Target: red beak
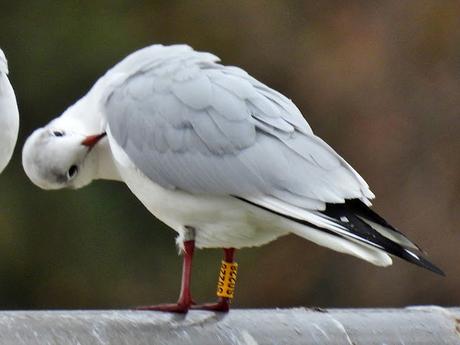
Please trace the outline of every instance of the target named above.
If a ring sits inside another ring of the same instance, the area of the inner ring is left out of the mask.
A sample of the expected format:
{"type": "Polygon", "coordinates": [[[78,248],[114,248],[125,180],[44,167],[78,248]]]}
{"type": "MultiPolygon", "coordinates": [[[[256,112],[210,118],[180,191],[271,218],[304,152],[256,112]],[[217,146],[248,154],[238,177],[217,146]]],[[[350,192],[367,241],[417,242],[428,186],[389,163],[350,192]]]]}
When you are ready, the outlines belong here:
{"type": "Polygon", "coordinates": [[[81,144],[90,148],[90,149],[96,145],[99,140],[100,140],[107,135],[106,134],[105,132],[100,134],[87,136],[81,143],[81,144]]]}

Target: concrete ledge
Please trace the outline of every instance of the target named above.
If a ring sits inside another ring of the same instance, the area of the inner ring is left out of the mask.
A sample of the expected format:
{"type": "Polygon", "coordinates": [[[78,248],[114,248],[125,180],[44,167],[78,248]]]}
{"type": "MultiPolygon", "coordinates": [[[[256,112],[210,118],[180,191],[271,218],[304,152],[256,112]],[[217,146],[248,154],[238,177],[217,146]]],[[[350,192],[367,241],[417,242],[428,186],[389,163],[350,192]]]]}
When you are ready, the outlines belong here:
{"type": "Polygon", "coordinates": [[[33,344],[62,345],[100,345],[194,344],[201,345],[214,345],[227,344],[244,345],[287,344],[291,345],[324,344],[403,344],[407,345],[414,344],[460,344],[460,308],[444,308],[433,306],[425,306],[400,309],[333,309],[321,311],[302,308],[289,309],[233,310],[228,314],[224,314],[201,311],[192,311],[185,315],[166,314],[157,312],[116,310],[112,311],[10,311],[0,312],[0,345],[29,345],[33,344]]]}

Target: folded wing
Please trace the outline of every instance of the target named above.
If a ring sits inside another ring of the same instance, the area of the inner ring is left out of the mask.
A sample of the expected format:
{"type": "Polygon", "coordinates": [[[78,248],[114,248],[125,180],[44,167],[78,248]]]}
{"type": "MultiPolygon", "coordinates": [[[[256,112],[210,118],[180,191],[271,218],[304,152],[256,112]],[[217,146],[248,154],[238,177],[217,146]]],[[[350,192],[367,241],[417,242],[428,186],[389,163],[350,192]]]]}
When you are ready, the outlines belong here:
{"type": "Polygon", "coordinates": [[[289,99],[256,80],[239,68],[219,65],[215,56],[183,48],[175,53],[170,51],[152,56],[152,61],[143,63],[143,67],[135,71],[131,70],[108,93],[103,107],[112,136],[139,169],[154,182],[166,188],[183,190],[192,193],[205,193],[217,195],[230,195],[294,220],[317,230],[329,232],[351,243],[356,243],[386,262],[385,253],[396,255],[429,269],[438,269],[413,252],[417,247],[403,235],[368,208],[373,195],[366,183],[353,168],[319,137],[315,136],[297,108],[289,99]]]}

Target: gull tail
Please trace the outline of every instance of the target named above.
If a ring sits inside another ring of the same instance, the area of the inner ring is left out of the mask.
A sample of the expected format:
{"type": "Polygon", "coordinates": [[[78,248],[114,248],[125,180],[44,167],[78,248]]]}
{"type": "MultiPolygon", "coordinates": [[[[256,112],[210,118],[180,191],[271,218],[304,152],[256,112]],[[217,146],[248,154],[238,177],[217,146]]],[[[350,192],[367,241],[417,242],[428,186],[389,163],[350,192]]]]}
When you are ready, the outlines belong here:
{"type": "Polygon", "coordinates": [[[422,256],[420,248],[361,201],[357,199],[348,200],[344,203],[337,204],[327,203],[324,211],[318,211],[306,210],[286,203],[278,199],[268,197],[253,199],[237,198],[241,200],[292,221],[292,233],[334,250],[350,254],[380,266],[387,266],[393,263],[389,255],[399,257],[409,262],[440,275],[445,275],[443,271],[422,256]]]}
{"type": "Polygon", "coordinates": [[[321,212],[347,228],[349,232],[357,235],[361,238],[375,247],[380,249],[391,255],[399,257],[409,262],[443,276],[445,275],[443,271],[421,255],[421,249],[403,234],[391,225],[384,219],[372,210],[361,201],[357,199],[349,200],[342,204],[326,204],[326,209],[321,212]]]}

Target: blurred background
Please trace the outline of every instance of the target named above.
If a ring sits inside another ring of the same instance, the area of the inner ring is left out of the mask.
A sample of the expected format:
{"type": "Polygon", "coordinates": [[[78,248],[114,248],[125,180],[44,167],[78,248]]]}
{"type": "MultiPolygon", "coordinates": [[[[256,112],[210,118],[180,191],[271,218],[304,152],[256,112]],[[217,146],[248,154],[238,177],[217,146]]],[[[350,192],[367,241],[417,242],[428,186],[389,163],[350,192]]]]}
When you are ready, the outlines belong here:
{"type": "MultiPolygon", "coordinates": [[[[155,219],[122,183],[98,181],[79,191],[41,191],[28,180],[21,167],[21,151],[25,138],[36,128],[45,124],[82,96],[106,70],[132,51],[153,43],[187,43],[199,50],[210,51],[221,57],[224,64],[239,65],[257,78],[293,99],[315,131],[353,165],[367,181],[376,195],[375,209],[427,251],[430,259],[446,271],[447,277],[443,278],[395,258],[395,265],[385,269],[323,248],[294,236],[287,236],[261,248],[244,249],[237,253],[240,269],[235,306],[244,308],[306,306],[339,307],[402,306],[416,304],[460,305],[460,231],[460,54],[460,1],[240,1],[33,1],[17,0],[2,3],[0,14],[0,44],[9,60],[11,81],[16,92],[21,115],[20,135],[14,158],[0,178],[0,309],[87,308],[120,308],[175,301],[178,295],[181,265],[174,242],[175,233],[155,219]]],[[[197,301],[213,301],[221,254],[220,250],[202,250],[197,253],[194,268],[193,292],[197,301]]]]}

